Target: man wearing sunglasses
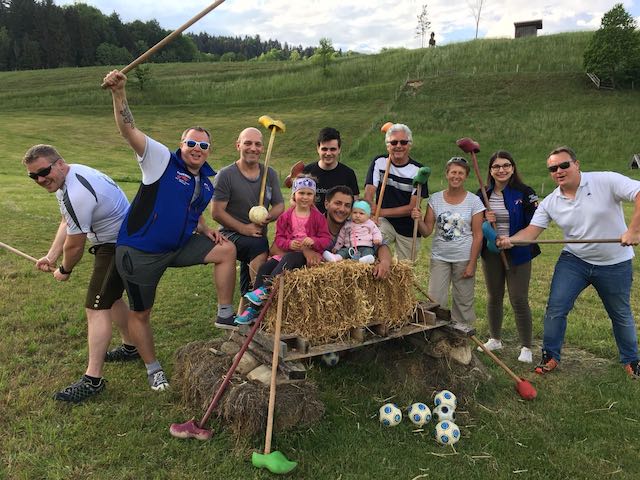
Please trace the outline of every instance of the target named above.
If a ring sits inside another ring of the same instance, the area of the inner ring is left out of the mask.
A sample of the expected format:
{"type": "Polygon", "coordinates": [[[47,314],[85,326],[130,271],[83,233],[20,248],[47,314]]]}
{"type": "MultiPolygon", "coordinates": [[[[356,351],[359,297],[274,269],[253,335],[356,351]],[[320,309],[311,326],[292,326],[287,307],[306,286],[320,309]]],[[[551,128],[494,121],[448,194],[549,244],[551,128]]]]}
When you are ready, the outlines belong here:
{"type": "Polygon", "coordinates": [[[567,322],[567,317],[580,293],[591,284],[595,288],[611,320],[621,362],[626,372],[633,378],[640,378],[636,325],[630,306],[633,249],[624,247],[638,245],[640,241],[640,182],[614,172],[580,172],[580,164],[571,148],[564,146],[553,149],[547,160],[547,168],[558,187],[540,203],[529,225],[511,237],[499,237],[497,243],[500,248],[511,248],[513,240],[533,241],[554,221],[563,231],[565,239],[582,240],[605,238],[619,238],[621,243],[578,243],[565,245],[557,262],[551,284],[549,298],[545,314],[542,361],[535,371],[539,374],[545,374],[556,368],[560,362],[567,322]],[[623,201],[635,202],[635,206],[629,227],[626,226],[622,205],[623,201]]]}
{"type": "MultiPolygon", "coordinates": [[[[379,224],[385,243],[389,244],[395,243],[396,255],[399,260],[411,258],[411,249],[413,233],[413,220],[411,216],[411,211],[417,204],[417,199],[413,185],[413,180],[422,164],[411,158],[410,153],[412,145],[412,133],[408,126],[401,124],[394,124],[385,132],[385,141],[387,148],[387,155],[375,158],[369,168],[365,182],[365,198],[372,206],[372,212],[376,207],[388,163],[390,169],[382,201],[379,217],[379,224]]],[[[428,197],[428,190],[425,186],[421,191],[422,198],[428,197]]],[[[419,249],[420,241],[418,237],[417,248],[419,249]]]]}
{"type": "Polygon", "coordinates": [[[50,193],[55,193],[63,217],[48,253],[36,262],[36,267],[43,272],[51,272],[57,281],[68,281],[83,255],[87,238],[92,245],[89,251],[95,256],[93,271],[88,287],[85,304],[88,328],[88,363],[86,371],[82,378],[54,395],[54,399],[65,402],[79,403],[99,393],[104,389],[103,366],[112,334],[112,321],[119,328],[124,343],[128,348],[126,358],[116,358],[120,360],[139,358],[134,342],[130,339],[127,329],[128,310],[122,299],[123,285],[114,265],[115,245],[119,229],[129,206],[126,196],[111,178],[92,168],[77,164],[67,164],[53,146],[41,144],[31,147],[22,158],[30,178],[50,193]]]}
{"type": "MultiPolygon", "coordinates": [[[[259,225],[252,223],[249,218],[250,209],[259,204],[262,179],[265,174],[264,165],[260,164],[260,157],[264,149],[262,133],[258,129],[252,127],[242,130],[236,142],[236,149],[239,153],[239,160],[221,169],[214,179],[215,189],[212,206],[212,217],[222,226],[221,231],[236,246],[237,258],[240,262],[240,286],[242,295],[248,292],[259,268],[266,262],[269,245],[267,234],[267,224],[276,221],[284,209],[284,200],[280,189],[278,175],[272,167],[268,168],[265,186],[264,205],[269,213],[266,219],[259,225]]],[[[216,322],[216,327],[226,329],[236,329],[232,317],[227,324],[222,321],[216,322]]]]}
{"type": "Polygon", "coordinates": [[[318,161],[309,164],[304,167],[303,173],[311,174],[318,179],[315,200],[315,205],[323,214],[326,213],[325,204],[325,199],[326,193],[334,187],[340,185],[348,186],[354,194],[356,201],[360,192],[355,172],[349,167],[339,161],[341,149],[341,139],[340,132],[334,128],[328,127],[324,127],[319,133],[317,140],[317,145],[318,161]]]}
{"type": "Polygon", "coordinates": [[[130,304],[129,331],[146,366],[149,384],[154,391],[164,391],[169,385],[165,374],[156,356],[150,322],[150,315],[159,281],[167,268],[214,263],[214,280],[218,297],[218,321],[232,319],[233,315],[232,297],[235,280],[236,247],[217,231],[208,227],[202,215],[213,195],[213,186],[208,177],[216,175],[207,162],[211,149],[211,139],[208,131],[201,127],[189,127],[182,134],[179,148],[174,152],[137,129],[126,99],[126,76],[114,69],[104,79],[105,86],[111,90],[116,124],[121,134],[135,152],[142,172],[142,183],[119,232],[116,251],[116,263],[128,294],[130,304]]]}

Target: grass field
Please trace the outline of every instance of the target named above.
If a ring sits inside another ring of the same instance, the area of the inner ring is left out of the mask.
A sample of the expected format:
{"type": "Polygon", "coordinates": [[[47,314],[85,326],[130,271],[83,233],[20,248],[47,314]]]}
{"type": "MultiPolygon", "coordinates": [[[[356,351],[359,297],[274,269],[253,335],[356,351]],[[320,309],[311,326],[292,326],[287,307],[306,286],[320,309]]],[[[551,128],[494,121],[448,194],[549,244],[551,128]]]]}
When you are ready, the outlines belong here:
{"type": "MultiPolygon", "coordinates": [[[[460,154],[454,140],[467,135],[480,142],[482,165],[496,148],[511,150],[527,182],[546,195],[553,187],[543,165],[547,152],[560,143],[575,146],[584,170],[610,169],[640,178],[626,167],[633,153],[640,152],[640,91],[597,92],[581,72],[581,57],[590,34],[575,33],[529,39],[476,41],[427,50],[393,50],[377,55],[343,59],[333,64],[327,77],[314,65],[282,63],[152,65],[153,83],[142,93],[130,84],[130,103],[138,127],[164,143],[175,146],[183,127],[197,123],[211,128],[214,136],[213,166],[217,169],[237,159],[233,143],[239,131],[266,113],[287,123],[287,132],[277,138],[272,165],[284,176],[295,160],[313,161],[317,130],[331,124],[344,134],[343,160],[355,169],[362,182],[371,157],[385,150],[378,126],[388,120],[405,122],[414,130],[414,157],[433,168],[430,190],[443,189],[442,166],[450,156],[460,154]],[[424,81],[418,90],[404,86],[407,79],[424,81]]],[[[364,360],[357,357],[331,370],[314,363],[309,375],[317,383],[328,412],[312,429],[274,434],[275,446],[300,464],[289,478],[318,479],[408,479],[425,478],[512,479],[640,479],[637,447],[639,383],[628,380],[619,366],[609,320],[592,288],[583,294],[570,317],[564,362],[559,374],[541,380],[517,362],[517,338],[510,309],[506,308],[504,339],[509,347],[499,355],[519,374],[533,380],[540,396],[533,402],[521,402],[504,372],[485,361],[494,378],[481,386],[462,408],[458,418],[464,436],[454,451],[437,446],[430,433],[413,433],[406,424],[384,431],[374,416],[383,399],[393,396],[399,405],[431,400],[432,391],[397,374],[401,362],[420,359],[413,345],[401,342],[375,350],[364,360]]],[[[16,255],[1,250],[0,281],[0,478],[18,479],[53,478],[182,478],[241,479],[269,477],[249,464],[250,451],[262,448],[262,437],[238,441],[214,421],[214,438],[206,444],[171,439],[168,424],[203,414],[181,406],[176,392],[157,394],[149,390],[141,364],[106,366],[107,389],[95,400],[74,408],[55,403],[50,395],[83,373],[86,355],[86,322],[82,305],[90,268],[88,254],[66,284],[59,284],[16,255]]],[[[140,175],[129,149],[119,137],[112,118],[109,93],[99,89],[104,67],[24,72],[0,72],[0,141],[4,154],[0,162],[0,224],[5,225],[0,240],[38,258],[46,252],[60,220],[55,199],[26,178],[19,159],[33,143],[53,143],[70,163],[88,163],[117,179],[131,199],[140,175]]],[[[160,286],[153,321],[159,358],[172,373],[174,352],[187,342],[221,335],[213,326],[216,299],[208,266],[169,271],[160,286]]],[[[560,246],[546,246],[535,261],[530,295],[537,347],[542,333],[541,322],[551,276],[560,246]]],[[[475,288],[478,336],[486,337],[484,279],[479,271],[475,288]]],[[[415,274],[426,287],[430,241],[424,242],[415,274]]],[[[633,310],[640,310],[638,285],[632,289],[633,310]]],[[[551,228],[543,238],[558,238],[562,233],[551,228]]],[[[476,190],[475,178],[469,178],[469,189],[476,190]]]]}

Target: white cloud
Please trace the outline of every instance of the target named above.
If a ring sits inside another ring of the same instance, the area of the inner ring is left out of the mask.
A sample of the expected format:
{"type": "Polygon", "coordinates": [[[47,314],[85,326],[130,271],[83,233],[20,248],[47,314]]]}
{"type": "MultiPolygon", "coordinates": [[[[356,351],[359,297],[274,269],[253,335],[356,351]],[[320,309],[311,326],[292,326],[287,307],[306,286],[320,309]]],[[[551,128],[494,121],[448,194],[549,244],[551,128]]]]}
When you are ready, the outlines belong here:
{"type": "MultiPolygon", "coordinates": [[[[336,48],[366,52],[377,51],[384,47],[418,47],[420,41],[415,35],[417,19],[423,3],[427,3],[431,28],[439,44],[472,39],[475,31],[475,21],[466,0],[310,0],[228,0],[193,26],[190,31],[196,32],[205,31],[211,35],[252,36],[258,34],[264,39],[274,39],[294,45],[315,46],[322,37],[330,38],[336,48]]],[[[603,14],[620,0],[485,0],[480,23],[480,37],[514,37],[514,22],[543,19],[543,30],[538,34],[546,34],[577,30],[598,29],[603,14]]],[[[157,19],[163,28],[174,30],[210,4],[205,0],[85,0],[89,4],[95,6],[107,14],[117,12],[124,21],[157,19]]],[[[640,19],[640,0],[627,0],[622,2],[631,14],[640,19]]],[[[57,4],[71,4],[74,0],[56,0],[57,4]]]]}

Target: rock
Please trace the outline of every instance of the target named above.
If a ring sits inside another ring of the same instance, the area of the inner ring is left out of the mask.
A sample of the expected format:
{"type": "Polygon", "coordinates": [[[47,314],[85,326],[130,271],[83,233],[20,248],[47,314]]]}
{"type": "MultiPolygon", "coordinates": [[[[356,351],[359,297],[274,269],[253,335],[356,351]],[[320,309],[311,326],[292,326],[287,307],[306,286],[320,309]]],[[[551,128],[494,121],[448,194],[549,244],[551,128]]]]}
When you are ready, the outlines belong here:
{"type": "Polygon", "coordinates": [[[256,381],[262,383],[266,385],[270,385],[271,379],[271,368],[263,364],[254,369],[247,374],[247,378],[252,381],[256,381]]]}
{"type": "MultiPolygon", "coordinates": [[[[236,371],[242,375],[246,375],[260,365],[260,362],[252,355],[246,351],[240,360],[236,371]]],[[[235,359],[238,354],[234,355],[234,361],[235,359]]]]}
{"type": "Polygon", "coordinates": [[[240,350],[240,346],[236,343],[232,341],[226,341],[220,346],[220,350],[226,354],[229,355],[235,355],[240,350]]]}
{"type": "Polygon", "coordinates": [[[470,365],[472,358],[472,351],[470,345],[463,345],[455,347],[451,347],[448,353],[448,355],[450,358],[463,365],[470,365]]]}

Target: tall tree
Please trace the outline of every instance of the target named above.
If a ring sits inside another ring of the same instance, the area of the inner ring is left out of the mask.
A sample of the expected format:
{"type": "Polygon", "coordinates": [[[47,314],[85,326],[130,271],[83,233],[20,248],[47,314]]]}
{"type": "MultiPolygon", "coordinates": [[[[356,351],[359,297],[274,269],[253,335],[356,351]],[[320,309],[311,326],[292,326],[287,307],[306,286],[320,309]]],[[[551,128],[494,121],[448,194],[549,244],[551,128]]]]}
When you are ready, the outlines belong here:
{"type": "Polygon", "coordinates": [[[584,67],[587,72],[595,73],[601,78],[613,79],[616,83],[640,80],[640,32],[636,31],[636,24],[634,19],[624,8],[622,4],[616,4],[612,9],[605,13],[601,21],[601,28],[594,33],[584,55],[584,67]]]}
{"type": "Polygon", "coordinates": [[[417,17],[418,22],[416,29],[416,36],[421,38],[421,48],[424,48],[425,44],[425,38],[428,30],[431,23],[428,18],[427,5],[423,3],[421,13],[417,17]]]}
{"type": "Polygon", "coordinates": [[[484,5],[484,0],[468,0],[468,5],[471,10],[474,17],[476,26],[475,33],[475,39],[479,38],[478,37],[478,33],[480,20],[481,19],[482,9],[484,5]]]}
{"type": "Polygon", "coordinates": [[[329,72],[328,68],[333,59],[333,55],[335,51],[333,47],[332,42],[329,38],[324,37],[320,39],[319,43],[319,47],[315,51],[314,56],[317,56],[318,61],[322,67],[324,76],[328,76],[329,72]]]}

